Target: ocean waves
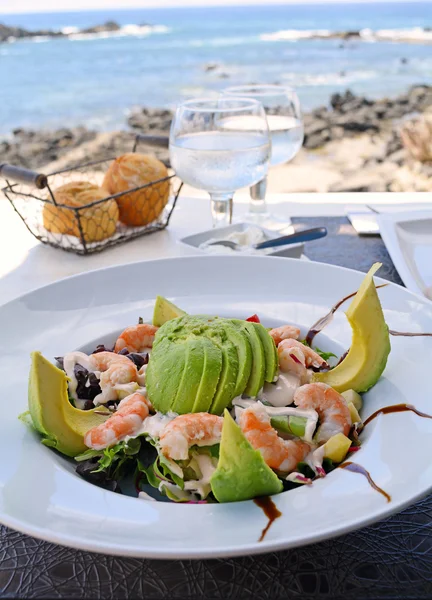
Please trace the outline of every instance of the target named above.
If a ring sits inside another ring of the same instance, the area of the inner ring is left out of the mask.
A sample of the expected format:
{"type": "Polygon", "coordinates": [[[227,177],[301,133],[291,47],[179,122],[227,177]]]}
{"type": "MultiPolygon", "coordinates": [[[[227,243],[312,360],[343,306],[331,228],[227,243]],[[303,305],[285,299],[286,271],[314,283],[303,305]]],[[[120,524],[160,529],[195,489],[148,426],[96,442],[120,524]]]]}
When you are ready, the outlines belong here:
{"type": "Polygon", "coordinates": [[[377,42],[381,41],[405,43],[432,44],[432,30],[427,28],[416,27],[412,28],[390,29],[384,29],[374,30],[367,28],[356,31],[333,31],[326,29],[305,30],[293,29],[281,30],[269,33],[265,33],[260,36],[261,41],[269,42],[289,41],[293,42],[302,40],[323,39],[333,39],[352,40],[356,39],[363,42],[377,42]]]}

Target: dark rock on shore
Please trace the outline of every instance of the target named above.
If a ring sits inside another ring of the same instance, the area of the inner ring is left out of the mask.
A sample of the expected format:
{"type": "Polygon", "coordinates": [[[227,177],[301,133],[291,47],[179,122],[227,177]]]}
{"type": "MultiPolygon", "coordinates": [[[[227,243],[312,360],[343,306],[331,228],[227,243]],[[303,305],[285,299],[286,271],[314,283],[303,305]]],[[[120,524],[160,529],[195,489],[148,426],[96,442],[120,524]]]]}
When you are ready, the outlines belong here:
{"type": "Polygon", "coordinates": [[[72,129],[64,128],[53,131],[38,131],[19,129],[14,130],[12,139],[0,141],[0,152],[1,162],[3,162],[31,169],[36,169],[53,161],[68,153],[73,149],[96,137],[97,133],[89,130],[84,127],[77,127],[72,129]]]}
{"type": "Polygon", "coordinates": [[[133,112],[128,119],[128,125],[135,130],[142,132],[150,132],[154,133],[159,132],[169,132],[170,127],[173,114],[170,110],[164,109],[156,109],[144,107],[133,112]]]}
{"type": "Polygon", "coordinates": [[[320,107],[304,116],[305,130],[305,137],[304,146],[309,149],[317,149],[332,140],[341,138],[341,134],[349,136],[364,132],[378,133],[387,130],[391,121],[400,119],[411,113],[422,112],[432,105],[432,86],[418,85],[410,88],[408,92],[391,99],[387,98],[376,100],[371,100],[360,96],[356,96],[349,90],[342,94],[338,93],[332,95],[330,101],[330,107],[320,107]]]}
{"type": "Polygon", "coordinates": [[[121,29],[120,25],[114,21],[107,21],[106,23],[92,27],[80,30],[80,34],[91,34],[107,32],[112,32],[117,31],[121,29]]]}
{"type": "MultiPolygon", "coordinates": [[[[0,42],[7,42],[16,39],[21,39],[39,37],[41,36],[54,38],[61,37],[66,38],[73,34],[69,33],[65,33],[59,30],[27,30],[23,28],[5,25],[0,23],[0,42]]],[[[85,34],[91,34],[107,32],[114,32],[120,30],[121,26],[117,23],[113,21],[107,21],[106,23],[92,27],[79,30],[74,33],[85,34]]]]}

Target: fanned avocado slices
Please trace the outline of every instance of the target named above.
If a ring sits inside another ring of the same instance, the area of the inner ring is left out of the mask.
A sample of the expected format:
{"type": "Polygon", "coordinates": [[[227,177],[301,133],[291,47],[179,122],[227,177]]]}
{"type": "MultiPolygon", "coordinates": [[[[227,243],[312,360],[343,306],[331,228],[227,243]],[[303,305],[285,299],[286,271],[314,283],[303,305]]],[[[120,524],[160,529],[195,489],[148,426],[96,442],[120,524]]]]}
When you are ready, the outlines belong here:
{"type": "Polygon", "coordinates": [[[146,381],[149,397],[155,408],[163,412],[170,410],[180,413],[197,412],[203,411],[219,414],[231,403],[234,397],[244,394],[256,397],[266,381],[273,382],[277,373],[277,357],[274,342],[262,325],[236,319],[228,319],[203,315],[194,316],[184,315],[165,322],[157,332],[147,370],[146,381]]]}

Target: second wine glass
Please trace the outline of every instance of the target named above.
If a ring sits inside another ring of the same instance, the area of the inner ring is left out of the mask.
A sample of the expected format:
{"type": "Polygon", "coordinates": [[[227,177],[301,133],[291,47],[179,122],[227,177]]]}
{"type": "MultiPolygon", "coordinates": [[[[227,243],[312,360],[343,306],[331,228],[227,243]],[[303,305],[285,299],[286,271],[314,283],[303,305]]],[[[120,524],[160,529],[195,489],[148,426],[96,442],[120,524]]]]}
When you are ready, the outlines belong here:
{"type": "Polygon", "coordinates": [[[214,226],[222,226],[232,223],[232,199],[234,192],[240,188],[253,185],[266,177],[271,153],[270,138],[265,112],[260,102],[253,99],[223,98],[216,99],[198,99],[185,102],[177,108],[171,127],[169,148],[171,164],[177,175],[186,183],[210,193],[214,226]]]}
{"type": "MultiPolygon", "coordinates": [[[[299,99],[294,89],[283,85],[268,85],[251,85],[230,87],[224,90],[223,94],[227,97],[241,97],[254,99],[261,102],[266,112],[270,132],[272,148],[270,165],[275,166],[285,163],[293,159],[303,145],[304,131],[299,99]]],[[[274,229],[281,228],[279,218],[269,214],[265,198],[268,179],[264,178],[251,188],[251,201],[249,211],[246,218],[254,222],[264,223],[268,226],[272,221],[276,225],[274,229]]],[[[284,225],[288,224],[285,219],[284,225]]]]}

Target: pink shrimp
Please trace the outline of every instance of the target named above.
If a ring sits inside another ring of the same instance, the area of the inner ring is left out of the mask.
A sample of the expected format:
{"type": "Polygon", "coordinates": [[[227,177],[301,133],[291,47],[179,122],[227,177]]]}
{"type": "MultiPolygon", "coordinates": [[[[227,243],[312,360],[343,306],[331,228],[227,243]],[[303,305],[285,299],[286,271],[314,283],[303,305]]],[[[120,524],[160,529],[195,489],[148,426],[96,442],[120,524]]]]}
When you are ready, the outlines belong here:
{"type": "Polygon", "coordinates": [[[95,371],[100,371],[100,384],[102,392],[95,399],[96,403],[105,403],[110,400],[118,399],[118,394],[114,387],[137,381],[138,373],[137,368],[133,362],[127,357],[111,352],[99,352],[89,356],[89,360],[95,371]]]}
{"type": "Polygon", "coordinates": [[[297,389],[294,395],[294,402],[299,408],[316,410],[320,419],[320,426],[315,437],[318,443],[324,443],[331,437],[339,433],[346,435],[349,433],[352,423],[349,409],[343,396],[327,384],[321,383],[314,383],[305,385],[297,389]]]}
{"type": "Polygon", "coordinates": [[[268,332],[274,340],[277,347],[284,339],[293,339],[297,340],[300,335],[300,330],[298,327],[290,325],[285,325],[273,329],[268,332]]]}
{"type": "Polygon", "coordinates": [[[160,447],[164,455],[169,458],[175,460],[184,460],[188,458],[189,448],[194,445],[201,446],[211,446],[220,442],[223,422],[223,418],[212,414],[202,412],[200,413],[186,414],[178,416],[165,426],[160,436],[160,447]]]}
{"type": "Polygon", "coordinates": [[[125,348],[130,352],[142,352],[144,349],[152,347],[155,335],[158,328],[150,324],[144,323],[145,324],[140,324],[126,328],[120,335],[117,340],[115,346],[115,352],[119,352],[125,348]]]}
{"type": "Polygon", "coordinates": [[[311,367],[321,367],[326,362],[314,350],[298,341],[293,339],[286,339],[281,341],[278,347],[279,365],[282,371],[287,372],[292,372],[298,376],[302,384],[307,383],[310,379],[310,374],[307,369],[311,367]]]}
{"type": "Polygon", "coordinates": [[[103,423],[89,430],[84,437],[84,442],[87,447],[97,450],[100,450],[114,445],[129,435],[133,435],[138,431],[147,415],[148,417],[151,405],[147,399],[139,392],[135,393],[123,399],[119,404],[116,412],[112,415],[103,423]]]}
{"type": "Polygon", "coordinates": [[[257,404],[246,409],[242,412],[239,418],[239,424],[246,437],[252,446],[261,453],[266,463],[270,468],[287,473],[294,471],[298,463],[302,461],[311,450],[311,446],[306,442],[299,440],[285,440],[280,437],[277,432],[271,425],[270,418],[261,402],[257,404]]]}

